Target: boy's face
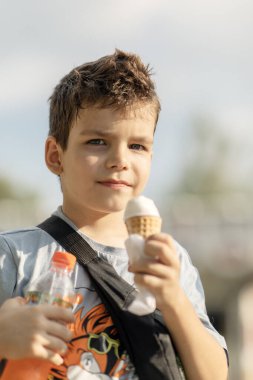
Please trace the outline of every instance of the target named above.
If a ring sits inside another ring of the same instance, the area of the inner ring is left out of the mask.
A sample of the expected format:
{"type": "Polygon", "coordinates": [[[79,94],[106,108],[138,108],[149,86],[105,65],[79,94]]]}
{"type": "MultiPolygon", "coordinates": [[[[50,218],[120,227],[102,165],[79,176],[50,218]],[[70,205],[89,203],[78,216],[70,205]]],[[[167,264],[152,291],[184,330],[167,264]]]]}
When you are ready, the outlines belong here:
{"type": "MultiPolygon", "coordinates": [[[[80,110],[78,118],[74,122],[69,135],[67,148],[64,152],[59,145],[55,143],[60,167],[60,173],[63,195],[63,208],[65,212],[72,211],[81,212],[94,211],[102,213],[118,212],[124,209],[129,199],[141,193],[149,177],[155,124],[155,114],[150,105],[146,105],[136,110],[125,113],[108,108],[104,109],[91,108],[80,110]]],[[[50,151],[50,142],[47,149],[50,151]]]]}

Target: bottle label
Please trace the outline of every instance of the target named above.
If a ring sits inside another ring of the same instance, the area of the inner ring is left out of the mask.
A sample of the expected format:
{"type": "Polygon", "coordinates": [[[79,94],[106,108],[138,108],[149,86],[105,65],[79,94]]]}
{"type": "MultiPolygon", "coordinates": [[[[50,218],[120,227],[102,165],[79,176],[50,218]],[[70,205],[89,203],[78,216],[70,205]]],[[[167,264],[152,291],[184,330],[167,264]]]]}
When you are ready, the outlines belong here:
{"type": "Polygon", "coordinates": [[[57,305],[64,308],[68,309],[72,309],[73,307],[73,303],[68,300],[65,300],[60,297],[57,297],[57,296],[53,298],[52,303],[53,305],[57,305]]]}
{"type": "Polygon", "coordinates": [[[40,304],[50,304],[59,306],[68,309],[72,309],[73,307],[74,300],[67,298],[63,299],[61,295],[56,295],[50,296],[50,294],[48,293],[44,293],[37,291],[28,291],[26,295],[26,300],[27,304],[33,305],[40,304]]]}
{"type": "Polygon", "coordinates": [[[27,303],[28,304],[39,304],[41,301],[41,292],[37,291],[30,291],[28,292],[27,293],[25,298],[27,303]]]}

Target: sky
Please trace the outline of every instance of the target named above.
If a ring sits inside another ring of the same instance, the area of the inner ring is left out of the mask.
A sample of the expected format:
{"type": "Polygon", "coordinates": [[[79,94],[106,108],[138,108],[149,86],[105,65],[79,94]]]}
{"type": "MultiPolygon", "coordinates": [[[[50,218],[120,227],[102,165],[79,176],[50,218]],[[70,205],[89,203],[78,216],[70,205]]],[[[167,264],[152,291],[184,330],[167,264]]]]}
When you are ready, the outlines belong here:
{"type": "Polygon", "coordinates": [[[113,52],[117,48],[139,54],[144,62],[152,65],[157,89],[162,105],[162,111],[155,138],[153,167],[146,194],[158,201],[168,189],[172,189],[183,169],[187,155],[191,121],[197,115],[206,115],[217,121],[229,139],[233,139],[242,148],[230,167],[244,168],[245,176],[249,177],[253,167],[253,157],[249,157],[253,147],[252,135],[253,109],[253,0],[130,0],[126,1],[112,0],[46,0],[42,2],[31,0],[0,0],[0,176],[6,176],[16,183],[19,189],[23,187],[39,192],[43,208],[53,211],[61,201],[58,181],[48,170],[44,163],[44,143],[48,130],[48,99],[58,81],[74,67],[113,52]]]}

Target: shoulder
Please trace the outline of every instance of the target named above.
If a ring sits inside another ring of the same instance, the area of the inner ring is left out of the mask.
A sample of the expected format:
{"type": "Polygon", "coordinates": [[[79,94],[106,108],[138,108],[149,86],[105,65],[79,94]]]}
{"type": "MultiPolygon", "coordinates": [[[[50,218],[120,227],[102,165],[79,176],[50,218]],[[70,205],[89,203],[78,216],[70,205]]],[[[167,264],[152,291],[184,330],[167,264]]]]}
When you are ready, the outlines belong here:
{"type": "Polygon", "coordinates": [[[202,284],[199,273],[197,269],[193,264],[189,254],[185,248],[181,246],[178,242],[174,240],[176,250],[180,260],[180,282],[182,287],[188,296],[194,296],[195,300],[202,303],[204,298],[204,293],[202,284]]]}
{"type": "Polygon", "coordinates": [[[23,240],[25,237],[25,239],[29,237],[34,232],[35,228],[29,228],[25,229],[20,229],[2,232],[0,234],[0,253],[3,253],[3,251],[13,251],[13,249],[18,242],[23,240]]]}
{"type": "Polygon", "coordinates": [[[12,296],[23,295],[23,290],[29,282],[40,275],[43,271],[47,270],[49,263],[54,252],[58,250],[62,250],[59,244],[48,234],[44,231],[36,227],[20,229],[0,233],[0,267],[5,270],[0,271],[0,303],[12,296]]]}
{"type": "Polygon", "coordinates": [[[0,234],[0,243],[9,245],[10,244],[23,242],[26,240],[34,239],[38,239],[42,237],[43,231],[40,229],[36,227],[29,227],[31,228],[26,228],[13,230],[2,232],[0,234]]]}
{"type": "Polygon", "coordinates": [[[33,226],[34,227],[20,228],[22,229],[9,230],[0,232],[0,238],[14,238],[20,236],[26,236],[24,235],[38,233],[42,231],[40,228],[33,226]]]}
{"type": "Polygon", "coordinates": [[[0,256],[10,252],[14,257],[19,256],[20,253],[28,253],[32,251],[38,251],[41,247],[46,246],[54,242],[54,239],[44,231],[37,227],[28,227],[30,228],[25,228],[8,231],[2,232],[0,234],[0,256]]]}
{"type": "Polygon", "coordinates": [[[183,263],[187,263],[192,265],[192,262],[189,254],[185,248],[181,245],[174,239],[174,242],[177,253],[182,264],[183,263]]]}
{"type": "Polygon", "coordinates": [[[180,261],[181,269],[180,274],[181,282],[184,284],[186,282],[194,280],[194,281],[198,280],[199,276],[198,270],[197,269],[193,264],[190,256],[186,249],[180,245],[177,241],[174,240],[175,247],[180,261]]]}

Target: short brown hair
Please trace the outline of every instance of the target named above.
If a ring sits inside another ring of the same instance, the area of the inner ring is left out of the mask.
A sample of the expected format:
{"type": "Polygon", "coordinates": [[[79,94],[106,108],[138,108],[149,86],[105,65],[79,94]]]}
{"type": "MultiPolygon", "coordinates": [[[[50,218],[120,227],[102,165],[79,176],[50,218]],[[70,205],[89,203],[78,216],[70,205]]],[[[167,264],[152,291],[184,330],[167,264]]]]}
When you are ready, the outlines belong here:
{"type": "Polygon", "coordinates": [[[154,105],[157,121],[160,110],[160,103],[156,93],[154,83],[151,78],[152,73],[149,65],[144,65],[139,56],[116,49],[114,54],[105,56],[93,62],[86,63],[73,69],[70,73],[63,77],[59,83],[55,88],[50,98],[50,120],[49,135],[54,136],[63,149],[67,149],[68,135],[75,116],[77,118],[79,109],[95,106],[99,108],[104,108],[111,107],[115,109],[124,109],[137,103],[150,104],[154,105]]]}

